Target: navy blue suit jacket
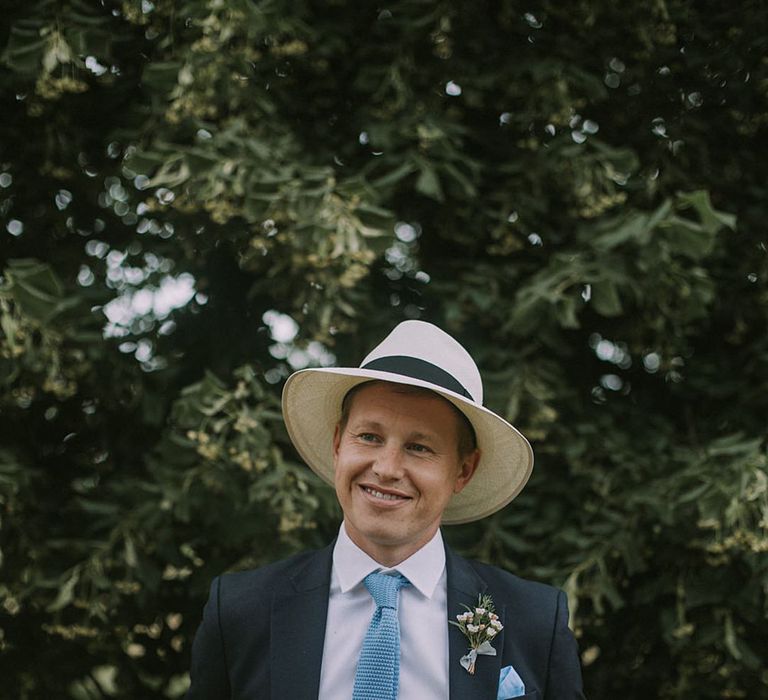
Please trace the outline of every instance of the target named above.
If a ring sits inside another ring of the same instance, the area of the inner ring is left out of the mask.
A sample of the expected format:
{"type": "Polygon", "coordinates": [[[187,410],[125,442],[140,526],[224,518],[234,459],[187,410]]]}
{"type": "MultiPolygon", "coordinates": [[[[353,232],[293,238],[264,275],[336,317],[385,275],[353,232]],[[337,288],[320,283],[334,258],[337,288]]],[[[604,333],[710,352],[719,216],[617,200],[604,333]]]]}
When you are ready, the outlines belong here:
{"type": "MultiPolygon", "coordinates": [[[[227,574],[215,579],[192,650],[191,685],[186,700],[316,700],[318,695],[329,593],[333,545],[322,550],[309,552],[251,571],[227,574]]],[[[576,641],[568,627],[567,600],[563,592],[549,586],[524,580],[497,568],[461,558],[446,546],[447,608],[451,617],[464,611],[463,605],[475,607],[479,593],[490,593],[504,628],[494,642],[498,656],[479,656],[474,676],[467,673],[458,661],[468,650],[467,641],[457,627],[449,625],[449,683],[451,700],[477,699],[496,700],[501,667],[512,665],[525,683],[525,700],[584,700],[576,641]]]]}

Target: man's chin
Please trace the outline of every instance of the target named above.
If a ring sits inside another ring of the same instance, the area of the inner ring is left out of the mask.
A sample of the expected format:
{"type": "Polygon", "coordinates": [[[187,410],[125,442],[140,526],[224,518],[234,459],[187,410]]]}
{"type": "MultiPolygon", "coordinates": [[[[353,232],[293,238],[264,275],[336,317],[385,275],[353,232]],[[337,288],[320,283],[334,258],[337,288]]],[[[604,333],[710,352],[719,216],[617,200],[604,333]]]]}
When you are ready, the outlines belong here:
{"type": "Polygon", "coordinates": [[[361,538],[378,546],[396,547],[408,541],[408,533],[403,527],[402,519],[393,513],[379,513],[375,514],[366,514],[356,518],[351,523],[349,518],[346,519],[347,529],[351,536],[350,530],[355,533],[361,538]]]}

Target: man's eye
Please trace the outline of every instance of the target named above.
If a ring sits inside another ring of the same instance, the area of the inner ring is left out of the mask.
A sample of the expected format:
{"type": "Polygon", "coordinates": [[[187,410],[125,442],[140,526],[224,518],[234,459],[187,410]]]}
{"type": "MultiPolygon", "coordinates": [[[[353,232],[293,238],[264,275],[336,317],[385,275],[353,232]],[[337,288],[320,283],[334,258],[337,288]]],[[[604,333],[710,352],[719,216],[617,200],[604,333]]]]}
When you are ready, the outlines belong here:
{"type": "Polygon", "coordinates": [[[372,433],[361,433],[357,435],[358,440],[359,439],[366,442],[372,442],[378,439],[376,435],[372,433]]]}
{"type": "Polygon", "coordinates": [[[431,452],[430,448],[424,445],[416,443],[413,443],[408,446],[409,450],[422,453],[431,452]]]}

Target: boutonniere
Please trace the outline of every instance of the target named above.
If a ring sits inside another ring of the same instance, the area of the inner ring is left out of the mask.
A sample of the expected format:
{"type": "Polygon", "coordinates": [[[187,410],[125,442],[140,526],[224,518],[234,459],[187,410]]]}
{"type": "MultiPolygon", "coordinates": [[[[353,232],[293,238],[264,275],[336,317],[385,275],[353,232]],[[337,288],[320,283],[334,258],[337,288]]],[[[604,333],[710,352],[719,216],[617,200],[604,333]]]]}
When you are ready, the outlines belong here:
{"type": "Polygon", "coordinates": [[[456,621],[450,620],[450,624],[457,626],[469,641],[470,647],[469,653],[461,658],[460,663],[470,674],[474,674],[476,661],[478,655],[496,656],[496,650],[489,642],[504,628],[495,612],[493,601],[490,595],[478,595],[478,606],[473,609],[464,605],[467,612],[456,615],[456,621]]]}

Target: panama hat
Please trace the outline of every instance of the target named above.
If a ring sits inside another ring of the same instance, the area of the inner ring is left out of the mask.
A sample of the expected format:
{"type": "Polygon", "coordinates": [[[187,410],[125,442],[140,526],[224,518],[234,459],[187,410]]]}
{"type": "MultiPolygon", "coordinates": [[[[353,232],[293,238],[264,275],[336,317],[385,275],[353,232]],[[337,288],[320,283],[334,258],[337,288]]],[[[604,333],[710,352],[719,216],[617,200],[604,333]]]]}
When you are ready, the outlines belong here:
{"type": "Polygon", "coordinates": [[[423,321],[411,320],[400,323],[356,368],[314,368],[297,371],[286,380],[282,396],[283,416],[290,438],[301,456],[313,471],[330,484],[334,483],[333,437],[345,395],[355,386],[373,380],[385,381],[429,389],[449,401],[464,414],[474,428],[481,456],[477,472],[462,491],[454,495],[443,513],[442,524],[459,524],[483,518],[502,508],[516,497],[529,479],[533,464],[533,452],[526,438],[508,422],[482,405],[483,395],[482,382],[478,368],[469,353],[453,338],[435,325],[423,321]]]}

